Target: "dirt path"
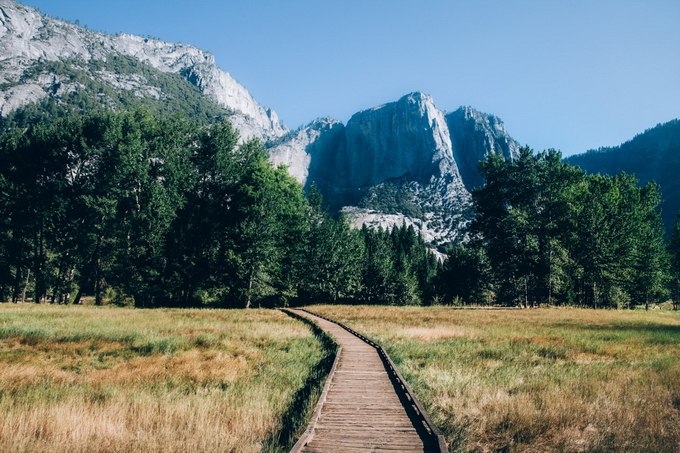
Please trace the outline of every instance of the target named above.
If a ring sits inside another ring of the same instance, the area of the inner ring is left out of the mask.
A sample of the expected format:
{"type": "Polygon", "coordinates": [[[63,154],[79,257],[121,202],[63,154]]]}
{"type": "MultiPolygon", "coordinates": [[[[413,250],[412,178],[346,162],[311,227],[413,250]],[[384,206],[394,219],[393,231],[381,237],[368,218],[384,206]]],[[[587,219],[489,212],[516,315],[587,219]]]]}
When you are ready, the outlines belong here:
{"type": "Polygon", "coordinates": [[[359,452],[374,451],[411,452],[440,451],[440,445],[427,429],[423,429],[422,422],[409,409],[409,397],[404,395],[403,389],[395,385],[377,349],[339,325],[301,310],[289,310],[294,313],[313,321],[334,338],[341,348],[340,354],[321,398],[320,406],[305,435],[293,451],[310,452],[359,452]]]}

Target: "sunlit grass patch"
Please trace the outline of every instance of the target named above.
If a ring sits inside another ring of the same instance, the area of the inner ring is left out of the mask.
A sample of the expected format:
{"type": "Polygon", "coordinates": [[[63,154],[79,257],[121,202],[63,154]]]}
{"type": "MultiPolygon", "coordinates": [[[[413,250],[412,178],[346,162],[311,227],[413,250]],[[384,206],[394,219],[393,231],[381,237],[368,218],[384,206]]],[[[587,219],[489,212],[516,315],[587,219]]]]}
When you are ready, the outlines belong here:
{"type": "Polygon", "coordinates": [[[509,310],[456,310],[444,307],[369,307],[315,306],[310,309],[346,323],[380,342],[395,360],[436,423],[444,432],[452,451],[492,451],[506,449],[522,451],[677,451],[680,437],[680,314],[671,312],[609,311],[569,309],[509,310]]]}
{"type": "Polygon", "coordinates": [[[279,430],[291,421],[283,419],[299,391],[309,384],[310,374],[327,354],[308,327],[276,310],[140,310],[112,308],[9,305],[0,305],[0,417],[0,451],[254,451],[279,451],[288,447],[278,441],[279,430]]]}

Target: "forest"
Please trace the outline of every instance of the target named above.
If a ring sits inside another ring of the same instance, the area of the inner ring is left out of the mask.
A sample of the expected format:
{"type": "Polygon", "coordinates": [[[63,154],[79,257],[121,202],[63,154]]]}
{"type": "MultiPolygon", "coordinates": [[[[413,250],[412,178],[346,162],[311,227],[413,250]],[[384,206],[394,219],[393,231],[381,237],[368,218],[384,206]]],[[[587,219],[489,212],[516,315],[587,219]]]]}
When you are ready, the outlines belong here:
{"type": "Polygon", "coordinates": [[[505,305],[536,306],[540,304],[614,308],[627,308],[667,300],[671,295],[677,300],[678,285],[677,281],[680,233],[677,222],[668,245],[660,213],[661,196],[658,185],[652,182],[640,186],[634,176],[623,173],[613,176],[590,174],[563,161],[560,153],[554,150],[538,153],[524,147],[516,159],[507,162],[495,153],[479,164],[485,184],[473,192],[475,215],[470,227],[470,242],[452,249],[444,273],[448,281],[459,279],[459,284],[448,285],[452,297],[472,301],[486,298],[505,305]]]}
{"type": "Polygon", "coordinates": [[[5,130],[0,141],[0,300],[80,304],[87,295],[98,305],[106,301],[141,307],[243,307],[281,305],[311,301],[359,301],[367,303],[416,304],[432,297],[429,292],[440,264],[412,228],[397,228],[392,231],[351,230],[348,223],[325,212],[320,195],[313,188],[307,192],[282,168],[271,167],[264,148],[257,140],[239,144],[237,133],[226,120],[206,127],[179,116],[155,116],[143,109],[131,112],[76,115],[5,130]]]}
{"type": "Polygon", "coordinates": [[[7,124],[0,135],[0,300],[79,304],[88,301],[145,307],[243,307],[296,305],[317,302],[401,305],[460,304],[498,304],[510,306],[571,305],[594,307],[629,307],[677,298],[680,263],[680,226],[668,241],[664,235],[658,187],[652,182],[640,187],[633,175],[589,175],[563,161],[558,151],[536,153],[526,148],[511,162],[494,153],[479,165],[486,184],[473,192],[474,217],[464,242],[447,247],[443,262],[410,226],[395,227],[391,230],[352,229],[342,215],[327,212],[318,189],[305,190],[281,167],[272,167],[262,144],[255,139],[240,144],[238,134],[227,120],[207,125],[179,115],[161,115],[142,109],[132,111],[73,114],[25,125],[7,124]]]}

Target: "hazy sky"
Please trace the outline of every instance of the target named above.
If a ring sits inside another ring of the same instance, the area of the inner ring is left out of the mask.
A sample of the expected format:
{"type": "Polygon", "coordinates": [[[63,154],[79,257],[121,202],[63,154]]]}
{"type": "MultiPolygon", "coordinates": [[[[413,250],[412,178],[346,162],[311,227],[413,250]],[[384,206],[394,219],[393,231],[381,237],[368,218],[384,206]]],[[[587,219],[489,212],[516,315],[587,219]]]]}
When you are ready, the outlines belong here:
{"type": "Polygon", "coordinates": [[[191,44],[215,54],[219,66],[245,85],[261,104],[273,108],[288,127],[294,128],[323,115],[345,121],[357,111],[394,100],[411,91],[421,91],[431,95],[440,109],[451,111],[464,104],[501,117],[513,138],[538,150],[553,147],[569,154],[603,146],[617,145],[648,128],[680,116],[680,0],[485,0],[64,0],[24,0],[44,12],[108,33],[125,32],[191,44]]]}

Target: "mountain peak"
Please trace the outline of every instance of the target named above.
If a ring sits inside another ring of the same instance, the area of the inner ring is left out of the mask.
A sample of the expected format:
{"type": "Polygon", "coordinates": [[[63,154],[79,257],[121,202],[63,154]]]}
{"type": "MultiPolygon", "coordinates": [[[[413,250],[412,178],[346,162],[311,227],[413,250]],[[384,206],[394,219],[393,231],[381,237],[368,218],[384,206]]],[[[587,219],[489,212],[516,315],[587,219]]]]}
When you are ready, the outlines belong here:
{"type": "Polygon", "coordinates": [[[429,103],[434,103],[433,98],[429,95],[419,91],[416,91],[405,95],[397,102],[406,102],[418,104],[429,103]]]}
{"type": "Polygon", "coordinates": [[[431,97],[419,92],[415,92],[402,96],[399,100],[357,113],[351,117],[346,126],[346,136],[348,153],[353,159],[361,157],[363,163],[350,176],[352,186],[358,187],[369,186],[390,179],[399,178],[408,174],[423,181],[427,181],[430,177],[443,173],[457,173],[452,157],[450,136],[443,112],[436,108],[431,97]]]}
{"type": "Polygon", "coordinates": [[[462,115],[467,120],[473,121],[480,125],[480,127],[486,127],[502,134],[506,134],[505,126],[502,120],[498,116],[480,111],[470,106],[462,106],[450,114],[453,115],[462,115]]]}

